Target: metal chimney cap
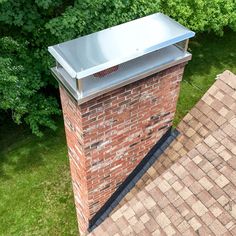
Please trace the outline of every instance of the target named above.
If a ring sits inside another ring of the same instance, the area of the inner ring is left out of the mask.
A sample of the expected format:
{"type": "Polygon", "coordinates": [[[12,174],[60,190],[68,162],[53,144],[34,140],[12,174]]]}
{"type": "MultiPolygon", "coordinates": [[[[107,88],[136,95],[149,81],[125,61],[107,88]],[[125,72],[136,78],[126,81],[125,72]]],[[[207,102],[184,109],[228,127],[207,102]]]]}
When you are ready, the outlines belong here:
{"type": "Polygon", "coordinates": [[[49,47],[48,50],[53,56],[63,67],[72,78],[80,79],[114,66],[142,56],[149,53],[193,37],[195,33],[181,25],[177,22],[162,13],[157,13],[142,18],[119,25],[85,36],[49,47]]]}

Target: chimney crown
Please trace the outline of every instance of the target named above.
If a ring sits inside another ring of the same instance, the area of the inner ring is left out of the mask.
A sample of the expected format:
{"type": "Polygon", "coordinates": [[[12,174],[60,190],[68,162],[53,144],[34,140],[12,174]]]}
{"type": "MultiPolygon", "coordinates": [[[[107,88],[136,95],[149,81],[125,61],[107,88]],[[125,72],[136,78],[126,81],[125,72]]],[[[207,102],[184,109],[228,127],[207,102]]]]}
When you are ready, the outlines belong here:
{"type": "Polygon", "coordinates": [[[151,15],[116,26],[85,36],[49,47],[49,51],[57,61],[57,66],[51,69],[53,73],[58,81],[63,84],[73,97],[81,103],[85,102],[93,98],[127,84],[141,79],[166,68],[173,66],[177,61],[181,60],[186,61],[191,59],[191,54],[187,52],[188,39],[194,36],[194,32],[186,28],[167,16],[161,13],[151,15]],[[116,73],[102,73],[111,70],[111,68],[116,68],[116,73]],[[96,80],[97,75],[104,75],[102,80],[96,80]]]}

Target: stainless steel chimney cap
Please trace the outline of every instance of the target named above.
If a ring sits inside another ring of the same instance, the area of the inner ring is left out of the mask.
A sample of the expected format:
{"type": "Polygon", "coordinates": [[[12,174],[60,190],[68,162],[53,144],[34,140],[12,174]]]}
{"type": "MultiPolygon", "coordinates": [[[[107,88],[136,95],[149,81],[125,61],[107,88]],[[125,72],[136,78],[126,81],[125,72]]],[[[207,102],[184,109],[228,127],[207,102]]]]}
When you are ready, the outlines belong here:
{"type": "Polygon", "coordinates": [[[195,33],[181,25],[177,22],[162,13],[157,13],[113,27],[85,36],[49,47],[48,50],[72,78],[81,79],[98,72],[142,56],[160,49],[177,43],[193,37],[195,33]]]}

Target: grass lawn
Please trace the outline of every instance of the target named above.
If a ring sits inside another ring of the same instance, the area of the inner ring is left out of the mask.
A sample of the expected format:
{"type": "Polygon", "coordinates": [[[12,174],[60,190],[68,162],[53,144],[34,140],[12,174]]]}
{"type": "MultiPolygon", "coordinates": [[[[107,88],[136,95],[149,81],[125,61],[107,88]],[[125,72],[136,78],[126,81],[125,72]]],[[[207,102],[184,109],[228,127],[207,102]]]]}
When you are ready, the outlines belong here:
{"type": "Polygon", "coordinates": [[[66,147],[62,120],[61,121],[57,132],[47,131],[42,139],[34,136],[26,129],[21,126],[17,127],[11,123],[7,123],[0,127],[0,223],[0,236],[9,236],[14,235],[18,236],[45,235],[78,235],[76,219],[70,180],[68,160],[66,157],[66,147]]]}
{"type": "MultiPolygon", "coordinates": [[[[27,129],[22,126],[17,126],[9,122],[5,123],[0,126],[0,236],[6,236],[15,235],[19,236],[34,235],[53,235],[78,235],[76,219],[70,180],[66,147],[62,119],[58,123],[58,132],[47,131],[43,138],[38,138],[32,135],[27,129]]],[[[216,75],[228,69],[236,74],[236,33],[228,32],[221,39],[213,35],[204,35],[198,36],[195,40],[190,43],[190,49],[193,55],[193,59],[187,66],[181,88],[181,93],[178,105],[178,109],[175,121],[176,125],[181,119],[213,83],[216,75]]]]}
{"type": "Polygon", "coordinates": [[[179,122],[205,93],[212,84],[214,83],[216,76],[226,70],[229,70],[236,74],[236,32],[226,32],[223,37],[218,37],[212,34],[208,35],[204,34],[197,37],[189,43],[189,50],[193,55],[192,59],[186,67],[183,80],[181,86],[181,90],[177,110],[175,121],[175,124],[180,123],[179,122]]]}

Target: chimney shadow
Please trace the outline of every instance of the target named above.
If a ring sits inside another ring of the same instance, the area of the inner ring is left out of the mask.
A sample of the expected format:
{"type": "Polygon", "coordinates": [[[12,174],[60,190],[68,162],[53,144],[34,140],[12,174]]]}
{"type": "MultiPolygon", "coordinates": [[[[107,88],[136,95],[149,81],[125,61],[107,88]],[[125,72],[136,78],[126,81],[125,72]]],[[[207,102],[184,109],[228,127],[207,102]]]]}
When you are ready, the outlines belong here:
{"type": "Polygon", "coordinates": [[[189,52],[191,52],[193,56],[192,59],[186,67],[185,70],[185,75],[182,81],[191,83],[196,85],[200,83],[203,85],[201,77],[204,77],[204,87],[199,86],[199,88],[204,90],[208,89],[211,85],[216,75],[227,69],[234,71],[231,69],[235,68],[236,53],[235,48],[235,32],[230,30],[226,30],[223,37],[219,37],[212,33],[206,34],[207,33],[197,35],[194,39],[190,41],[189,46],[189,52]],[[212,73],[215,73],[215,76],[212,76],[212,73]],[[197,80],[195,81],[196,76],[197,74],[197,80]]]}
{"type": "MultiPolygon", "coordinates": [[[[1,145],[0,152],[0,179],[4,179],[7,180],[12,178],[15,173],[27,171],[32,171],[46,164],[44,159],[52,154],[53,157],[58,150],[58,143],[60,142],[62,147],[65,148],[64,129],[60,128],[57,132],[45,129],[43,137],[38,137],[32,134],[28,128],[23,125],[17,125],[11,121],[9,121],[0,126],[0,141],[1,145]]],[[[62,122],[62,121],[58,123],[59,127],[62,122]]],[[[66,154],[66,148],[65,151],[66,154]]]]}

